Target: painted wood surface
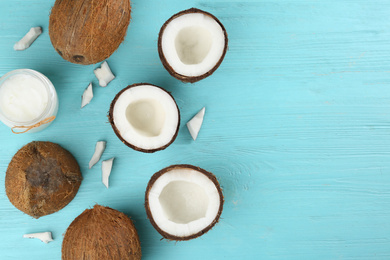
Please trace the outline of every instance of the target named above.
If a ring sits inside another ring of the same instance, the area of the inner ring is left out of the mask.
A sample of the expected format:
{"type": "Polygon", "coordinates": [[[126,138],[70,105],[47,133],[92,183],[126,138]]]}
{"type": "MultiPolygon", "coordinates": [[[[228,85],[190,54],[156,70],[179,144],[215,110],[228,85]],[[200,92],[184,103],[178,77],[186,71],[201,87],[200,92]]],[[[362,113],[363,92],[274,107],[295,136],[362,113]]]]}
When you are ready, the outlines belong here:
{"type": "Polygon", "coordinates": [[[4,125],[0,127],[0,259],[60,259],[63,234],[71,221],[85,209],[98,203],[123,211],[133,219],[140,235],[144,259],[390,259],[390,89],[390,2],[386,0],[324,0],[224,1],[134,0],[131,24],[125,41],[108,61],[117,78],[106,88],[99,87],[92,71],[99,65],[79,66],[62,60],[52,47],[48,33],[48,19],[53,0],[13,0],[0,2],[0,76],[13,69],[30,68],[42,72],[53,81],[61,101],[58,117],[49,128],[37,134],[15,135],[4,125]],[[164,241],[148,222],[143,205],[145,188],[151,175],[162,168],[175,163],[194,164],[212,172],[218,177],[224,189],[225,205],[221,221],[207,234],[195,240],[179,243],[164,241]],[[76,198],[66,207],[57,213],[35,220],[14,208],[5,196],[4,179],[6,168],[14,153],[25,144],[34,140],[55,141],[72,152],[80,164],[84,179],[76,198]],[[159,60],[157,50],[157,35],[162,24],[173,14],[191,7],[196,7],[212,13],[224,24],[229,35],[229,50],[220,68],[210,77],[193,85],[180,83],[166,72],[159,60]],[[118,140],[107,121],[109,104],[117,92],[126,86],[138,82],[150,82],[171,91],[181,110],[182,122],[177,140],[166,150],[152,154],[144,154],[129,149],[118,140]],[[101,182],[100,163],[89,171],[88,164],[97,140],[107,140],[107,148],[102,159],[116,158],[108,190],[101,182]],[[42,26],[44,32],[28,50],[16,53],[11,47],[33,26],[42,26]],[[207,108],[204,124],[196,142],[192,140],[184,124],[203,106],[207,108]],[[49,244],[22,238],[23,234],[52,230],[55,241],[49,244]],[[95,98],[85,109],[80,109],[81,94],[91,80],[94,84],[95,98]]]}

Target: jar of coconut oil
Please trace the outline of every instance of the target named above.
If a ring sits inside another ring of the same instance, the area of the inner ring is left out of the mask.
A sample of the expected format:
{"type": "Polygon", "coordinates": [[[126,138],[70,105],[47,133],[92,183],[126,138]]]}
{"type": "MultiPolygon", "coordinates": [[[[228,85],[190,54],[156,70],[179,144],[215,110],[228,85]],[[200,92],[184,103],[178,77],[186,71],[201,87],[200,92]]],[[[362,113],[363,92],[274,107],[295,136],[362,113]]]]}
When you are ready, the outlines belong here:
{"type": "Polygon", "coordinates": [[[55,119],[58,109],[58,99],[56,91],[50,80],[42,74],[34,70],[28,69],[20,69],[9,72],[0,78],[0,120],[6,125],[15,133],[29,133],[41,131],[48,126],[55,119]]]}

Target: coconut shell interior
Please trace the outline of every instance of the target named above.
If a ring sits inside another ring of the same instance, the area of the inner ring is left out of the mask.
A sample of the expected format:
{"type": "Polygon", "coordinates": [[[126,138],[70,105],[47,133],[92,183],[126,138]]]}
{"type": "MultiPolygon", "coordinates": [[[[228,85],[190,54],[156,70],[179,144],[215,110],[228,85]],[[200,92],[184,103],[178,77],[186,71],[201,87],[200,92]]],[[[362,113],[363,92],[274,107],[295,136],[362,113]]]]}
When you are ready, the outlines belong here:
{"type": "Polygon", "coordinates": [[[73,63],[82,64],[92,64],[100,62],[108,58],[117,49],[124,39],[130,22],[131,8],[129,0],[101,0],[97,1],[91,0],[56,0],[51,12],[49,22],[49,33],[52,44],[57,52],[65,59],[73,63]]]}
{"type": "Polygon", "coordinates": [[[226,54],[228,47],[228,36],[225,28],[221,22],[213,15],[200,9],[192,8],[180,12],[174,15],[165,22],[161,28],[159,33],[158,42],[158,51],[160,59],[163,65],[168,72],[174,77],[184,82],[189,83],[193,83],[201,80],[209,76],[215,72],[218,68],[222,62],[226,54]],[[171,67],[163,53],[162,46],[162,36],[168,24],[173,20],[181,16],[187,14],[191,13],[200,13],[208,16],[215,20],[221,27],[224,34],[225,40],[225,44],[223,52],[220,58],[213,68],[207,72],[201,75],[197,76],[192,76],[194,77],[183,75],[178,73],[171,67]]]}
{"type": "Polygon", "coordinates": [[[148,218],[153,226],[164,238],[169,240],[184,241],[193,239],[198,237],[206,233],[215,226],[218,222],[223,210],[224,199],[221,187],[216,177],[212,173],[205,170],[199,167],[191,165],[185,164],[181,164],[179,165],[173,165],[165,168],[154,174],[151,178],[147,186],[145,197],[145,207],[148,218]],[[156,224],[151,213],[149,202],[149,194],[152,187],[159,177],[160,178],[163,174],[176,169],[192,169],[199,172],[199,173],[203,174],[211,180],[214,184],[219,194],[220,204],[217,215],[214,219],[208,226],[197,233],[187,236],[183,237],[175,236],[164,231],[156,224]]]}
{"type": "Polygon", "coordinates": [[[5,183],[6,193],[10,201],[16,208],[33,217],[36,218],[56,212],[66,206],[75,196],[82,181],[82,177],[78,163],[72,154],[57,144],[49,142],[40,142],[38,141],[29,143],[20,149],[14,156],[9,164],[6,173],[5,183]]]}
{"type": "Polygon", "coordinates": [[[178,134],[180,123],[180,111],[178,107],[176,102],[173,97],[169,92],[162,88],[152,84],[146,83],[139,83],[131,85],[130,85],[120,91],[115,97],[111,103],[109,112],[108,117],[110,123],[115,133],[120,140],[126,145],[134,150],[146,153],[153,153],[157,151],[163,150],[165,149],[174,142],[178,134]],[[176,131],[172,138],[166,145],[159,147],[155,149],[144,149],[136,146],[128,142],[123,138],[118,129],[115,125],[113,113],[116,102],[122,93],[131,88],[139,86],[143,86],[141,85],[148,85],[156,87],[161,89],[171,96],[175,103],[178,113],[178,123],[176,131]]]}
{"type": "Polygon", "coordinates": [[[112,208],[96,205],[91,209],[87,209],[72,222],[68,228],[64,237],[62,247],[62,260],[87,259],[119,259],[123,260],[136,259],[141,259],[141,248],[139,238],[135,227],[131,219],[124,214],[112,208]]]}

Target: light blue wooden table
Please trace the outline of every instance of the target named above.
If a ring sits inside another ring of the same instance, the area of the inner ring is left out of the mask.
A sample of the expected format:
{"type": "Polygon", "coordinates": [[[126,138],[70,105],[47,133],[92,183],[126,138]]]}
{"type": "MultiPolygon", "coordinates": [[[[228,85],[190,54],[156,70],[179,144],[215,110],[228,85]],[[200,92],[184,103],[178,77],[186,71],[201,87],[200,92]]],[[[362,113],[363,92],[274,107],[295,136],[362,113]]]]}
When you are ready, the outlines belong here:
{"type": "Polygon", "coordinates": [[[122,211],[132,217],[140,235],[143,259],[390,259],[390,2],[386,0],[324,0],[224,1],[134,0],[131,24],[125,41],[108,61],[117,78],[106,88],[98,87],[93,71],[98,65],[80,66],[64,61],[52,48],[48,33],[48,19],[53,0],[13,0],[0,2],[0,75],[14,69],[29,68],[42,72],[52,80],[58,92],[60,103],[58,118],[44,132],[15,136],[4,124],[0,127],[0,259],[60,259],[63,234],[71,221],[85,209],[99,203],[122,211]],[[163,240],[148,221],[143,205],[145,188],[152,174],[169,165],[178,163],[194,164],[212,172],[219,178],[224,190],[225,206],[220,223],[204,236],[192,241],[176,243],[163,240]],[[56,142],[72,152],[80,164],[84,179],[76,198],[66,207],[57,213],[36,220],[14,208],[5,196],[4,177],[8,163],[18,149],[32,140],[44,140],[56,142]],[[172,14],[191,7],[196,7],[215,14],[225,26],[229,35],[229,50],[220,68],[210,77],[193,85],[180,83],[166,72],[159,60],[156,46],[159,28],[172,14]],[[121,143],[107,122],[109,104],[118,91],[131,83],[150,82],[170,90],[181,108],[182,122],[178,138],[168,149],[154,154],[145,154],[132,150],[121,143]],[[101,182],[100,164],[89,171],[88,164],[97,140],[107,140],[107,148],[102,159],[116,158],[108,190],[101,182]],[[28,50],[16,53],[11,47],[33,26],[42,26],[44,32],[28,50]],[[204,105],[207,109],[204,123],[196,143],[192,140],[184,124],[204,105]],[[53,231],[54,241],[49,244],[22,238],[23,233],[53,231]],[[81,94],[91,80],[95,85],[95,98],[85,109],[80,109],[81,94]]]}

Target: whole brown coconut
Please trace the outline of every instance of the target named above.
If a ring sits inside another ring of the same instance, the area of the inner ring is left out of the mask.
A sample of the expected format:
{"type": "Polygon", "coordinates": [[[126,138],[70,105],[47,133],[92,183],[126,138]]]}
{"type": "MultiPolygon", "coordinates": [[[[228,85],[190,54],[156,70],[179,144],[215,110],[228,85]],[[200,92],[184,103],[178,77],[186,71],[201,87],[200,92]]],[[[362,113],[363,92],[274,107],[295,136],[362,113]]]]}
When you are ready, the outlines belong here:
{"type": "Polygon", "coordinates": [[[113,52],[117,49],[124,39],[130,20],[131,7],[129,0],[56,0],[51,12],[49,23],[49,33],[51,41],[56,51],[65,59],[73,63],[88,65],[100,62],[111,56],[113,52]]]}
{"type": "Polygon", "coordinates": [[[10,201],[16,208],[33,217],[36,218],[56,212],[66,206],[75,196],[81,183],[82,177],[79,166],[72,154],[57,144],[49,142],[38,142],[29,143],[20,149],[13,157],[8,167],[6,174],[5,183],[6,193],[10,201]]]}
{"type": "Polygon", "coordinates": [[[87,259],[118,259],[122,260],[133,259],[141,259],[141,248],[139,238],[135,227],[129,217],[119,211],[99,205],[95,205],[92,209],[87,209],[74,220],[67,229],[62,245],[62,260],[87,259]]]}

